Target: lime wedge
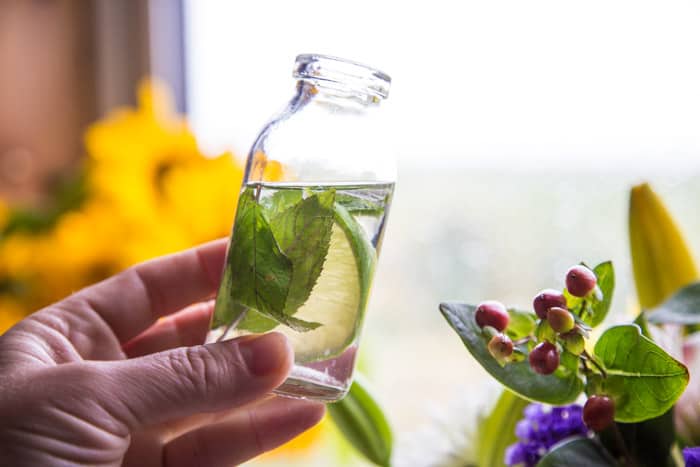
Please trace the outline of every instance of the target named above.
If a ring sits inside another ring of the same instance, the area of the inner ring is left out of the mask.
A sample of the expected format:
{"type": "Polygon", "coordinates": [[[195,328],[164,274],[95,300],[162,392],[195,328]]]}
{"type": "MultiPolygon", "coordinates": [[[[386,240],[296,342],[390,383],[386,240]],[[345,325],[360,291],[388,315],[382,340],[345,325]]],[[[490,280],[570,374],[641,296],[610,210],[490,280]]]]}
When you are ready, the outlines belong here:
{"type": "Polygon", "coordinates": [[[309,321],[318,322],[323,325],[311,331],[299,333],[283,326],[275,329],[286,334],[295,350],[295,359],[297,363],[305,363],[332,358],[341,354],[355,339],[361,327],[376,259],[376,252],[363,229],[343,207],[335,204],[335,220],[332,230],[329,249],[322,271],[309,298],[301,308],[295,313],[295,317],[309,321]]]}

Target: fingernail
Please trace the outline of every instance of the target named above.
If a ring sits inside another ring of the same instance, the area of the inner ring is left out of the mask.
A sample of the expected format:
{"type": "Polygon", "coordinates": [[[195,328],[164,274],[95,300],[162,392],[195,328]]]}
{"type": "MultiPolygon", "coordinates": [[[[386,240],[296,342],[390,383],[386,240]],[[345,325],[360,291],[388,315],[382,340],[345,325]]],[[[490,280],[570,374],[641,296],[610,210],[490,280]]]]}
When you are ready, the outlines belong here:
{"type": "Polygon", "coordinates": [[[271,333],[250,338],[238,343],[241,355],[251,373],[256,376],[266,376],[274,372],[286,363],[292,350],[285,336],[279,333],[271,333]]]}

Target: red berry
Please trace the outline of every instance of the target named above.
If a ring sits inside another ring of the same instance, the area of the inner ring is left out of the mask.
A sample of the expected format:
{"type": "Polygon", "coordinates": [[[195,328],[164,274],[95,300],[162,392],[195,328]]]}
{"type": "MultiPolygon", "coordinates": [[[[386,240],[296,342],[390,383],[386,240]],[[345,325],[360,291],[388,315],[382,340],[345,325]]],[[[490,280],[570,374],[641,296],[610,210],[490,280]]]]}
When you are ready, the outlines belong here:
{"type": "Polygon", "coordinates": [[[581,265],[577,265],[570,268],[567,273],[566,278],[566,286],[569,293],[574,296],[579,297],[585,297],[596,287],[597,279],[594,273],[586,267],[581,265]]]}
{"type": "Polygon", "coordinates": [[[533,348],[529,355],[529,362],[532,369],[536,372],[543,375],[548,375],[554,372],[559,365],[560,360],[559,355],[555,346],[548,342],[542,342],[533,348]]]}
{"type": "Polygon", "coordinates": [[[602,431],[614,422],[615,405],[613,400],[606,396],[592,395],[594,396],[589,397],[583,408],[583,421],[589,428],[597,432],[602,431]]]}
{"type": "Polygon", "coordinates": [[[547,313],[548,310],[553,307],[557,307],[566,308],[566,300],[563,294],[559,291],[552,289],[545,289],[538,293],[533,300],[533,306],[537,316],[541,319],[546,319],[547,313]]]}
{"type": "Polygon", "coordinates": [[[479,327],[482,328],[486,326],[490,326],[501,332],[507,328],[509,321],[509,315],[505,306],[499,302],[490,300],[482,302],[479,304],[475,312],[475,319],[479,327]]]}
{"type": "Polygon", "coordinates": [[[497,334],[489,341],[488,345],[488,349],[492,356],[499,361],[503,361],[513,353],[513,343],[510,338],[503,334],[497,334]]]}
{"type": "Polygon", "coordinates": [[[565,333],[572,330],[576,324],[571,313],[566,309],[558,307],[551,307],[547,315],[547,320],[554,331],[558,333],[565,333]]]}

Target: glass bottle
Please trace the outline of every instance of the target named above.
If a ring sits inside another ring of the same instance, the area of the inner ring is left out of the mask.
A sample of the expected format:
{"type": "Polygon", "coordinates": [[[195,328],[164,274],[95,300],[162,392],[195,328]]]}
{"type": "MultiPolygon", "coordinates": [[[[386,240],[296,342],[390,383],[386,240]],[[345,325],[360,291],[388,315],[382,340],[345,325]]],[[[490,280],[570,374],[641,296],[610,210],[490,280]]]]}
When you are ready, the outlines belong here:
{"type": "Polygon", "coordinates": [[[361,64],[330,56],[307,54],[297,56],[293,74],[297,81],[295,94],[287,106],[264,127],[250,150],[222,281],[217,298],[209,341],[224,340],[252,333],[281,332],[288,337],[295,351],[295,363],[289,378],[275,391],[281,395],[328,401],[340,400],[350,388],[363,319],[394,188],[396,168],[380,109],[381,102],[387,98],[391,80],[385,73],[361,64]]]}

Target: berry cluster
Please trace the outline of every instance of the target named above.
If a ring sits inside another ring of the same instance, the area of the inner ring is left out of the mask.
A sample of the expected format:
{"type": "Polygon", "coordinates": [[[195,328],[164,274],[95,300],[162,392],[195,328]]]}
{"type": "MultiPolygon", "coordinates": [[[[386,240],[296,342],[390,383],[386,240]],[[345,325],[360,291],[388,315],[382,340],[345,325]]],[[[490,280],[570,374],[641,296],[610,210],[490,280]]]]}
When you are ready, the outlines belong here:
{"type": "MultiPolygon", "coordinates": [[[[552,289],[541,290],[533,299],[533,306],[537,319],[537,324],[535,334],[514,343],[506,333],[510,320],[509,312],[502,303],[490,300],[478,304],[475,313],[475,321],[489,339],[487,347],[491,355],[502,365],[516,360],[524,353],[518,350],[518,344],[526,345],[529,350],[528,361],[532,370],[541,375],[549,375],[555,372],[560,364],[560,354],[565,350],[595,364],[585,350],[585,339],[591,329],[582,320],[571,311],[567,305],[567,295],[581,299],[600,298],[600,291],[595,273],[581,264],[570,268],[566,275],[566,291],[562,292],[552,289]]],[[[589,398],[583,409],[583,419],[587,426],[596,431],[602,430],[612,423],[614,416],[614,402],[606,396],[596,395],[589,398]]]]}

